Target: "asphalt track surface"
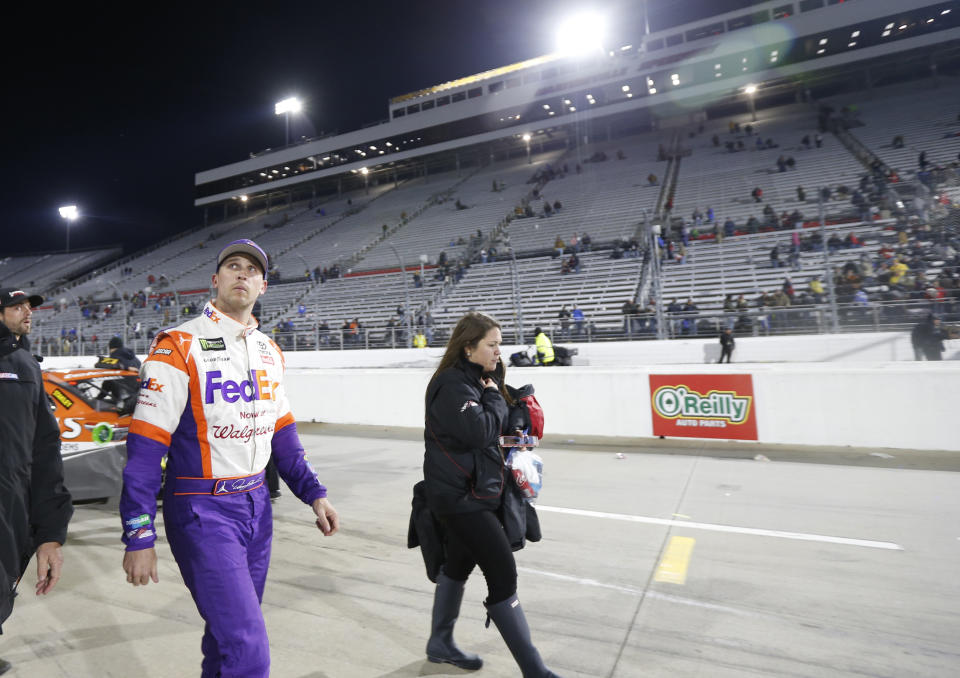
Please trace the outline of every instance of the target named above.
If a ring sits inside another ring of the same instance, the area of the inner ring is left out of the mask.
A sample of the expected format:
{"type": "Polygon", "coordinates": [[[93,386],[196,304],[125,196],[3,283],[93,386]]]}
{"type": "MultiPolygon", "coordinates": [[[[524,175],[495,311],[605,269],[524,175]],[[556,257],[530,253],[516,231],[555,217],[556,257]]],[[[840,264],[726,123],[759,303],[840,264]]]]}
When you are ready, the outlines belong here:
{"type": "MultiPolygon", "coordinates": [[[[519,592],[537,644],[550,667],[563,677],[760,676],[943,677],[960,675],[960,458],[957,453],[883,453],[845,449],[806,450],[697,442],[553,440],[548,437],[541,451],[547,472],[538,507],[545,539],[518,552],[519,592]]],[[[417,431],[304,425],[300,433],[342,519],[342,533],[326,539],[314,528],[310,511],[287,492],[276,502],[273,558],[263,606],[272,648],[272,675],[284,678],[458,676],[468,672],[427,662],[424,654],[432,595],[419,552],[405,547],[412,484],[421,477],[422,442],[417,431]]],[[[17,678],[199,676],[201,622],[164,540],[159,544],[160,584],[134,588],[123,581],[116,502],[78,507],[69,533],[64,577],[55,591],[44,599],[33,597],[34,570],[28,570],[17,605],[0,638],[0,656],[13,663],[17,678]]],[[[460,646],[480,653],[487,663],[477,676],[516,676],[520,674],[494,627],[484,628],[484,582],[477,572],[469,582],[456,634],[460,646]]]]}

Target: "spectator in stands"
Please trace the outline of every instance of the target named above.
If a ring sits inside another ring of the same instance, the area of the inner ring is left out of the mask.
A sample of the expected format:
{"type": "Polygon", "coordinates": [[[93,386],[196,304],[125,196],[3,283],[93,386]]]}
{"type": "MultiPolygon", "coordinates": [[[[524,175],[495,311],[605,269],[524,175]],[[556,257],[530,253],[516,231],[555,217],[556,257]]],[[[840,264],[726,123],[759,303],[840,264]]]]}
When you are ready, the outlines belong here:
{"type": "Polygon", "coordinates": [[[816,133],[814,138],[816,147],[821,148],[823,140],[823,138],[820,133],[816,133]]]}
{"type": "Polygon", "coordinates": [[[837,233],[833,233],[828,239],[827,244],[829,254],[834,254],[838,250],[843,247],[843,242],[837,233]]]}
{"type": "Polygon", "coordinates": [[[790,246],[789,255],[790,270],[797,271],[801,270],[801,259],[798,233],[795,230],[794,234],[796,241],[790,246]]]}
{"type": "Polygon", "coordinates": [[[801,144],[803,145],[805,149],[809,150],[811,147],[811,140],[809,135],[805,135],[801,140],[801,144]]]}
{"type": "Polygon", "coordinates": [[[791,280],[789,276],[785,276],[784,281],[782,284],[781,288],[784,294],[792,301],[794,298],[794,288],[791,280]]]}
{"type": "Polygon", "coordinates": [[[553,208],[555,212],[559,212],[562,208],[562,204],[559,200],[555,200],[553,204],[553,208]]]}
{"type": "Polygon", "coordinates": [[[658,178],[656,174],[650,173],[647,178],[648,184],[650,186],[656,185],[658,181],[658,178]]]}
{"type": "Polygon", "coordinates": [[[802,203],[806,202],[806,194],[802,186],[797,186],[797,200],[802,203]]]}
{"type": "Polygon", "coordinates": [[[784,173],[787,169],[787,165],[785,156],[781,154],[776,160],[776,164],[779,172],[784,173]]]}
{"type": "Polygon", "coordinates": [[[730,363],[733,351],[735,347],[735,340],[730,327],[726,327],[721,333],[719,339],[721,347],[721,356],[717,363],[722,363],[725,357],[728,364],[730,363]]]}
{"type": "Polygon", "coordinates": [[[892,147],[895,149],[900,149],[904,148],[904,139],[903,135],[896,135],[892,141],[892,147]]]}
{"type": "Polygon", "coordinates": [[[551,216],[553,211],[550,203],[548,200],[544,200],[543,203],[544,216],[549,217],[551,216]]]}
{"type": "Polygon", "coordinates": [[[562,238],[558,234],[553,246],[556,251],[555,257],[563,256],[566,246],[566,245],[562,238]]]}
{"type": "Polygon", "coordinates": [[[574,332],[576,337],[578,338],[582,335],[585,319],[583,311],[574,303],[571,314],[574,326],[574,332]]]}
{"type": "Polygon", "coordinates": [[[699,309],[692,299],[693,298],[689,298],[683,308],[683,313],[684,317],[683,322],[683,334],[697,336],[697,318],[699,314],[699,309]]]}
{"type": "Polygon", "coordinates": [[[568,242],[569,247],[572,249],[573,253],[579,253],[580,249],[580,240],[578,236],[577,232],[574,232],[568,242]]]}
{"type": "Polygon", "coordinates": [[[894,259],[894,263],[890,265],[890,271],[889,284],[894,285],[900,284],[908,269],[907,265],[903,262],[899,256],[894,259]]]}
{"type": "Polygon", "coordinates": [[[771,249],[769,253],[769,257],[771,262],[771,268],[778,268],[782,266],[782,264],[779,259],[779,247],[776,243],[771,249]]]}
{"type": "Polygon", "coordinates": [[[760,187],[755,187],[751,193],[752,198],[753,198],[756,204],[762,202],[762,198],[763,192],[760,187]]]}
{"type": "Polygon", "coordinates": [[[570,340],[570,324],[571,314],[566,305],[563,305],[561,309],[558,313],[558,317],[560,328],[560,334],[561,340],[570,340]]]}
{"type": "Polygon", "coordinates": [[[732,237],[735,233],[736,226],[732,218],[728,216],[724,223],[724,234],[728,237],[732,237]]]}
{"type": "Polygon", "coordinates": [[[588,233],[585,232],[580,238],[580,243],[585,252],[591,252],[592,240],[588,233]]]}
{"type": "Polygon", "coordinates": [[[818,304],[824,302],[824,288],[821,280],[821,276],[817,275],[812,278],[808,283],[808,289],[813,298],[814,302],[818,304]]]}

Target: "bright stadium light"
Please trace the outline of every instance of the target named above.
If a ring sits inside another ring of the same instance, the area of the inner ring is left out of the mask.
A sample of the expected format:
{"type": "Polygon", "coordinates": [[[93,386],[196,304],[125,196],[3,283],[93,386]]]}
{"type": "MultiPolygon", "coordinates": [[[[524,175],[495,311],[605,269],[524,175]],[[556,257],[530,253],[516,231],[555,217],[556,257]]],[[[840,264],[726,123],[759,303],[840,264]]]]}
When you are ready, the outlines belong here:
{"type": "Polygon", "coordinates": [[[297,113],[302,111],[302,102],[296,97],[291,97],[275,103],[275,114],[280,115],[288,113],[297,113]]]}
{"type": "Polygon", "coordinates": [[[285,115],[285,145],[289,145],[289,141],[290,113],[296,114],[302,111],[302,102],[296,97],[290,97],[275,104],[275,115],[285,115]]]}
{"type": "Polygon", "coordinates": [[[588,54],[602,52],[606,29],[606,21],[602,15],[592,12],[585,12],[568,17],[561,25],[557,33],[557,51],[568,56],[584,56],[588,54]]]}
{"type": "Polygon", "coordinates": [[[526,147],[526,152],[528,164],[532,164],[531,153],[531,149],[530,142],[532,137],[529,133],[525,133],[522,137],[522,139],[525,143],[526,147]]]}
{"type": "Polygon", "coordinates": [[[77,205],[59,206],[59,214],[66,222],[66,251],[69,252],[69,232],[71,223],[79,218],[79,211],[77,205]]]}
{"type": "Polygon", "coordinates": [[[751,115],[751,119],[754,123],[757,120],[756,115],[755,98],[755,94],[757,90],[757,86],[751,83],[744,87],[744,91],[748,96],[750,107],[751,115]]]}

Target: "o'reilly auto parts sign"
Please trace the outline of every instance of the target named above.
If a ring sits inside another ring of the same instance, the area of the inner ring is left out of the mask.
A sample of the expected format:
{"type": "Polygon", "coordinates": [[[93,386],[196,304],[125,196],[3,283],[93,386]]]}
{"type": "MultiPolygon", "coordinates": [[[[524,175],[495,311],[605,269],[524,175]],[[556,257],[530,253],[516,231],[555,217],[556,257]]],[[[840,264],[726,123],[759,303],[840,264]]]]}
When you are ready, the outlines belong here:
{"type": "Polygon", "coordinates": [[[649,375],[653,426],[653,435],[675,437],[757,440],[756,406],[751,375],[649,375]]]}

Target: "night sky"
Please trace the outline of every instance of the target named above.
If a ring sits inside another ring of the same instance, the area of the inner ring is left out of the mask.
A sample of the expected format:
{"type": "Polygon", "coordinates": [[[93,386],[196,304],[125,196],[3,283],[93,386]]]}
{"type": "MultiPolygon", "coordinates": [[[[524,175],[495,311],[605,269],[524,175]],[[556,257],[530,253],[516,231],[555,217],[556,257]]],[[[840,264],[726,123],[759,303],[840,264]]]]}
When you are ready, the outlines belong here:
{"type": "MultiPolygon", "coordinates": [[[[65,6],[34,3],[6,25],[7,40],[2,44],[6,79],[5,157],[0,216],[4,237],[0,255],[64,249],[66,231],[57,206],[78,203],[84,216],[70,230],[70,249],[120,245],[129,253],[200,223],[200,212],[193,208],[193,173],[246,158],[250,152],[283,145],[284,119],[273,114],[273,103],[294,93],[305,100],[306,113],[291,135],[349,131],[386,117],[389,97],[553,51],[557,23],[572,12],[592,7],[608,13],[612,47],[634,41],[641,34],[639,2],[628,0],[599,0],[589,3],[566,0],[433,0],[329,2],[220,2],[196,0],[192,3],[75,3],[65,6]]],[[[751,0],[652,0],[651,29],[694,18],[703,6],[733,9],[751,4],[751,0]]]]}

